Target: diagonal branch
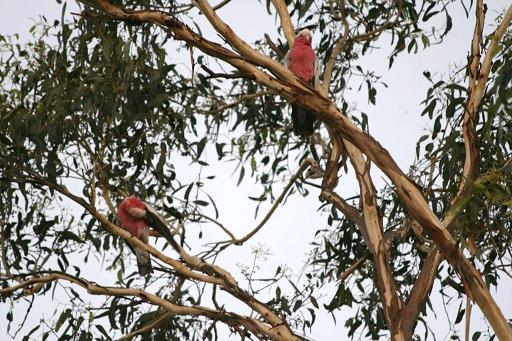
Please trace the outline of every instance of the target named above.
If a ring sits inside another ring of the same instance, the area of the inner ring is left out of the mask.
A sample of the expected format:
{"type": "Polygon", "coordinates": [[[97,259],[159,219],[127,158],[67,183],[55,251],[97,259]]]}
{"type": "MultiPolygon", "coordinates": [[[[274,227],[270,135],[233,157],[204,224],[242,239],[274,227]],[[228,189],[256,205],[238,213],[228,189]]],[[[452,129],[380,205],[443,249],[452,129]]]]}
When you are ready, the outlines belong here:
{"type": "MultiPolygon", "coordinates": [[[[398,317],[403,304],[399,296],[390,266],[387,244],[384,240],[382,222],[378,210],[375,195],[375,189],[369,171],[369,167],[360,151],[347,141],[344,142],[341,136],[335,133],[328,127],[333,147],[328,161],[326,173],[323,180],[321,197],[325,199],[332,204],[359,227],[372,256],[376,270],[376,282],[379,292],[387,325],[392,332],[394,340],[401,339],[395,332],[397,328],[394,322],[398,317]],[[341,153],[342,144],[346,149],[347,153],[354,167],[360,188],[360,202],[362,206],[362,213],[349,205],[332,190],[337,183],[338,163],[341,153]]],[[[345,278],[359,266],[367,257],[361,258],[340,276],[345,278]]]]}
{"type": "MultiPolygon", "coordinates": [[[[401,314],[401,328],[412,331],[411,329],[425,302],[429,295],[432,288],[438,272],[438,268],[444,258],[441,253],[438,247],[434,246],[430,251],[427,257],[419,275],[414,284],[405,307],[401,314]]],[[[459,217],[465,207],[470,200],[470,196],[466,195],[457,199],[445,215],[443,222],[448,228],[453,229],[453,224],[457,217],[459,217]]],[[[472,187],[476,185],[483,184],[489,180],[494,178],[509,175],[512,171],[512,158],[506,161],[499,169],[482,175],[477,178],[471,186],[472,187]]]]}
{"type": "Polygon", "coordinates": [[[258,232],[266,223],[270,218],[280,204],[281,204],[289,190],[301,175],[307,168],[310,164],[310,160],[306,159],[308,160],[304,160],[298,169],[292,177],[272,206],[260,223],[251,231],[243,237],[235,240],[233,243],[238,245],[242,244],[248,240],[258,232]]]}
{"type": "MultiPolygon", "coordinates": [[[[123,341],[130,340],[135,337],[142,334],[146,333],[159,326],[167,320],[174,314],[168,311],[163,313],[159,316],[153,320],[142,327],[120,338],[119,341],[123,341]]],[[[185,282],[186,281],[181,277],[177,285],[174,289],[172,296],[169,301],[175,305],[180,297],[180,293],[185,282]]]]}
{"type": "MultiPolygon", "coordinates": [[[[373,257],[377,273],[377,285],[383,305],[384,314],[389,328],[394,329],[393,321],[397,318],[403,303],[399,297],[389,263],[389,258],[383,235],[382,221],[379,215],[375,198],[375,190],[362,153],[348,141],[344,141],[341,136],[328,127],[333,147],[328,162],[326,174],[324,178],[322,196],[346,215],[359,226],[373,257]],[[355,169],[360,187],[363,210],[362,215],[356,210],[345,202],[331,190],[337,185],[338,161],[341,155],[343,146],[346,146],[350,158],[355,169]]],[[[344,27],[344,33],[337,41],[327,63],[321,90],[324,96],[328,96],[328,90],[335,61],[341,51],[349,33],[349,26],[345,16],[345,8],[344,1],[340,1],[340,10],[344,27]]],[[[281,20],[281,25],[285,27],[289,26],[289,15],[287,9],[282,7],[277,7],[284,2],[273,1],[274,5],[278,10],[281,20]]],[[[291,47],[291,42],[287,37],[291,47]]]]}
{"type": "Polygon", "coordinates": [[[150,331],[159,326],[163,323],[173,315],[171,312],[165,312],[148,323],[141,328],[134,331],[120,338],[119,337],[119,341],[123,341],[130,340],[139,335],[150,332],[150,331]]]}

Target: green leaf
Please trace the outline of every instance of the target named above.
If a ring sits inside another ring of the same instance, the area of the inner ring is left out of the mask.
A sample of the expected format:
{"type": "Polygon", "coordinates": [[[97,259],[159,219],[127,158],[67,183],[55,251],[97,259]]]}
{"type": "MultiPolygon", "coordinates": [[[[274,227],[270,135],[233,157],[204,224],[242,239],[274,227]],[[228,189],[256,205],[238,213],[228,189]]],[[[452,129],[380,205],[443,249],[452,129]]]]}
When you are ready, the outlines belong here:
{"type": "Polygon", "coordinates": [[[102,334],[108,339],[110,339],[110,337],[106,330],[105,329],[102,325],[95,325],[95,326],[101,334],[102,334]]]}
{"type": "Polygon", "coordinates": [[[293,310],[292,308],[293,312],[296,312],[302,305],[303,301],[302,300],[298,300],[294,303],[293,310]]]}
{"type": "Polygon", "coordinates": [[[84,243],[84,241],[74,233],[68,230],[64,230],[66,231],[57,232],[59,242],[60,241],[67,240],[71,240],[76,242],[79,243],[84,243]]]}
{"type": "Polygon", "coordinates": [[[428,37],[429,36],[427,36],[423,34],[421,37],[421,38],[424,48],[426,48],[430,46],[430,41],[428,37]]]}
{"type": "Polygon", "coordinates": [[[196,158],[199,159],[203,152],[206,145],[207,139],[208,138],[204,137],[197,143],[197,153],[196,158]]]}
{"type": "Polygon", "coordinates": [[[61,313],[58,320],[57,321],[55,327],[55,332],[58,332],[61,327],[66,320],[71,316],[71,310],[69,309],[67,309],[61,313]]]}
{"type": "Polygon", "coordinates": [[[237,182],[237,186],[239,186],[243,179],[245,174],[245,168],[242,166],[240,171],[238,180],[237,182]]]}
{"type": "Polygon", "coordinates": [[[455,323],[456,324],[460,323],[465,313],[465,309],[461,309],[458,313],[456,318],[455,323]]]}
{"type": "Polygon", "coordinates": [[[311,302],[316,309],[319,309],[319,305],[315,297],[313,296],[311,296],[309,297],[311,302]]]}

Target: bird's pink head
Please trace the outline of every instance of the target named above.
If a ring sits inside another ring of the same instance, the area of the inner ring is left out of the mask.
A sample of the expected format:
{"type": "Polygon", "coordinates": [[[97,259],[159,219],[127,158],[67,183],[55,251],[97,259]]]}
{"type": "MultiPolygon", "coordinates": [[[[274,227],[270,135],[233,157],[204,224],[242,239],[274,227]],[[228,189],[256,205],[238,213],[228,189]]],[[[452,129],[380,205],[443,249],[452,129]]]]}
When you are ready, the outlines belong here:
{"type": "Polygon", "coordinates": [[[134,235],[138,236],[140,230],[148,227],[147,222],[142,218],[145,212],[146,207],[143,201],[138,198],[134,196],[130,196],[121,201],[118,207],[117,213],[119,221],[121,226],[129,231],[134,235]]]}
{"type": "Polygon", "coordinates": [[[310,30],[306,28],[306,29],[301,30],[297,35],[294,42],[294,45],[306,45],[311,46],[312,38],[312,34],[310,30]]]}

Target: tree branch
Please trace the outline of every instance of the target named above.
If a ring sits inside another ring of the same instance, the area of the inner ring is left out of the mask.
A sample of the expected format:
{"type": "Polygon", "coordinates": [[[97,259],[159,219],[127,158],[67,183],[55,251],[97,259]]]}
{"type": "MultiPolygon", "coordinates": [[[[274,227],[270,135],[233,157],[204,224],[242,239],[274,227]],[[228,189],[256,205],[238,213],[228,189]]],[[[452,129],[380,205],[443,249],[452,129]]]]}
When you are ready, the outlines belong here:
{"type": "Polygon", "coordinates": [[[119,341],[123,341],[130,340],[135,337],[139,335],[141,335],[148,332],[152,330],[160,325],[173,315],[171,312],[165,312],[148,323],[139,329],[136,330],[119,338],[119,341]]]}
{"type": "Polygon", "coordinates": [[[295,31],[288,11],[287,6],[284,0],[271,0],[271,1],[277,12],[280,18],[281,26],[289,46],[292,47],[295,37],[295,31]]]}
{"type": "Polygon", "coordinates": [[[395,321],[399,315],[403,302],[399,296],[391,269],[388,251],[383,234],[382,219],[379,214],[377,202],[375,196],[375,189],[370,174],[369,163],[367,163],[362,154],[356,147],[349,142],[345,143],[347,152],[355,171],[360,190],[360,201],[362,208],[362,215],[365,223],[361,226],[361,232],[372,255],[373,261],[376,271],[376,281],[377,287],[380,293],[380,298],[383,305],[383,309],[387,324],[395,340],[401,339],[397,334],[398,329],[395,325],[395,321]]]}
{"type": "Polygon", "coordinates": [[[330,83],[331,83],[332,74],[336,60],[342,51],[343,47],[347,40],[350,30],[348,22],[346,18],[345,1],[341,0],[339,2],[340,17],[343,27],[343,34],[337,39],[333,49],[327,60],[325,67],[322,84],[321,91],[322,95],[327,97],[329,92],[330,83]]]}
{"type": "Polygon", "coordinates": [[[6,247],[4,244],[5,240],[4,239],[4,221],[0,219],[0,255],[2,263],[3,269],[4,267],[5,273],[7,278],[13,278],[13,276],[11,272],[10,271],[9,266],[7,262],[7,252],[6,247]]]}
{"type": "MultiPolygon", "coordinates": [[[[157,327],[164,322],[174,314],[168,311],[162,314],[150,322],[139,329],[132,332],[124,336],[119,339],[120,341],[129,340],[137,336],[148,332],[157,327]]],[[[185,282],[185,278],[180,278],[178,283],[174,289],[170,302],[175,304],[181,296],[181,290],[185,282]]],[[[216,307],[217,311],[222,312],[221,310],[216,307]]]]}

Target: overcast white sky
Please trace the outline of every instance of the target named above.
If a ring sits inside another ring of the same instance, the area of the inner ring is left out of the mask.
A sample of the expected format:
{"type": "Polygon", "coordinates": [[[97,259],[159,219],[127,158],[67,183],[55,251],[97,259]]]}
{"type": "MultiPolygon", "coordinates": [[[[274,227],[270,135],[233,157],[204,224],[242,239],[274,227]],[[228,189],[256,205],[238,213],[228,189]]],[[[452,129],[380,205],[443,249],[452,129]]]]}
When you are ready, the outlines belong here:
{"type": "MultiPolygon", "coordinates": [[[[360,93],[354,91],[349,101],[354,103],[369,116],[371,134],[389,151],[403,170],[407,170],[414,159],[415,144],[419,136],[431,126],[427,118],[419,118],[420,106],[429,85],[421,73],[428,69],[434,74],[446,74],[454,64],[462,65],[465,61],[473,30],[473,18],[466,19],[461,6],[455,6],[454,27],[444,44],[433,47],[416,55],[400,56],[392,69],[388,71],[388,58],[390,50],[383,49],[365,58],[390,87],[378,89],[377,106],[369,106],[365,91],[360,93]]],[[[271,265],[268,272],[272,275],[278,265],[287,263],[295,271],[300,271],[316,230],[325,224],[325,217],[317,215],[318,201],[316,193],[306,198],[293,197],[278,210],[259,234],[255,236],[250,244],[229,249],[221,258],[219,264],[233,273],[237,279],[241,279],[236,262],[251,262],[251,245],[265,245],[272,254],[265,263],[271,265]]],[[[254,203],[247,199],[247,195],[256,193],[260,189],[252,186],[247,180],[241,187],[236,187],[232,180],[230,171],[224,171],[208,189],[215,194],[217,204],[221,209],[221,219],[225,225],[231,227],[236,235],[240,236],[252,229],[261,218],[265,206],[261,208],[259,218],[254,219],[254,203]]],[[[18,33],[23,37],[29,37],[28,30],[39,15],[44,14],[49,21],[60,19],[61,7],[53,0],[0,0],[0,35],[18,33]]],[[[265,32],[274,36],[276,19],[266,14],[266,10],[258,1],[234,0],[219,12],[223,19],[243,38],[249,42],[262,38],[265,32]]],[[[320,315],[309,336],[317,340],[346,340],[343,315],[338,312],[336,326],[327,314],[320,315]]],[[[434,294],[433,304],[437,311],[437,319],[434,325],[438,340],[448,339],[449,335],[443,310],[439,296],[434,294]]],[[[508,281],[495,296],[506,316],[512,316],[512,305],[509,294],[511,286],[508,281]]],[[[343,195],[353,194],[357,187],[354,178],[342,178],[343,195]]],[[[476,306],[473,313],[473,328],[482,330],[483,322],[476,306]]],[[[0,305],[0,335],[6,335],[4,321],[7,305],[0,305]]],[[[509,4],[509,0],[487,1],[491,9],[501,8],[509,4]]],[[[204,29],[205,35],[219,41],[213,31],[204,29]]],[[[37,321],[41,316],[37,311],[33,313],[32,321],[37,321]]],[[[75,6],[73,1],[68,1],[68,13],[75,6]]],[[[377,186],[383,186],[383,181],[376,178],[377,186]]],[[[188,54],[183,60],[188,60],[188,54]]]]}

